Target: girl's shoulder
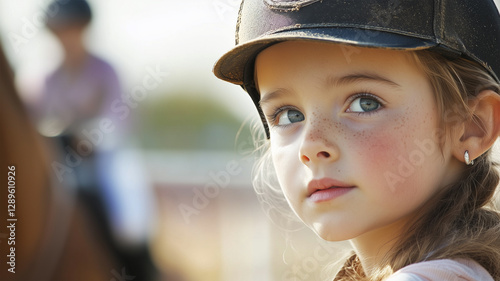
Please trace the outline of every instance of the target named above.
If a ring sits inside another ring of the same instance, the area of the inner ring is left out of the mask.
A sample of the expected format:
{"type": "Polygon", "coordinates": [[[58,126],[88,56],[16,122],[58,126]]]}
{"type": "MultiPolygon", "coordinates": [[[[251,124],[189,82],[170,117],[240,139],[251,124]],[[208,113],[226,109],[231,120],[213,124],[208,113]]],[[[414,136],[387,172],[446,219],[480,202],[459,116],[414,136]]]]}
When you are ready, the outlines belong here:
{"type": "Polygon", "coordinates": [[[475,261],[467,259],[443,259],[441,260],[436,260],[417,263],[406,266],[389,277],[386,281],[451,281],[455,280],[466,281],[473,281],[477,280],[488,281],[494,281],[490,274],[480,265],[475,261]]]}

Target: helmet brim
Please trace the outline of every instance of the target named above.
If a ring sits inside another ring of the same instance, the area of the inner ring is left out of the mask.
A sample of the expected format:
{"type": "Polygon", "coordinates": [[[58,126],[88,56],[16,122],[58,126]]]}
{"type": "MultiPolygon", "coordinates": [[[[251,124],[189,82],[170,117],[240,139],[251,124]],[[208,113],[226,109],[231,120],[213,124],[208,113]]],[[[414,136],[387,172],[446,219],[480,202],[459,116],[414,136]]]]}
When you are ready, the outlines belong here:
{"type": "Polygon", "coordinates": [[[223,80],[234,84],[241,85],[245,84],[244,77],[244,73],[247,68],[248,64],[253,64],[257,55],[262,51],[271,45],[286,41],[319,41],[336,43],[348,46],[368,47],[398,50],[410,50],[412,51],[433,48],[437,45],[431,38],[420,38],[412,36],[412,34],[405,35],[384,31],[378,31],[355,28],[335,28],[329,27],[321,28],[305,28],[301,25],[300,29],[288,30],[265,35],[260,37],[238,45],[228,52],[223,55],[215,64],[213,70],[214,74],[219,78],[223,80]]]}

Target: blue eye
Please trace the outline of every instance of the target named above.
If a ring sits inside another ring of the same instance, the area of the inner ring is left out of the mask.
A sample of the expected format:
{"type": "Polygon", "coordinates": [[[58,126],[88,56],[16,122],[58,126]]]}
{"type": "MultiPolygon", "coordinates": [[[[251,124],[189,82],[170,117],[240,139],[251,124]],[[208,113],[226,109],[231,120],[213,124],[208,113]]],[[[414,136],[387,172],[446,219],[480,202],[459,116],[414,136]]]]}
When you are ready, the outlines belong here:
{"type": "Polygon", "coordinates": [[[305,119],[303,114],[300,111],[292,109],[286,109],[277,115],[277,121],[278,125],[286,125],[303,121],[305,119]]]}
{"type": "Polygon", "coordinates": [[[381,103],[376,100],[375,98],[368,97],[364,96],[366,97],[359,97],[353,100],[350,105],[347,111],[350,112],[355,112],[360,113],[373,111],[378,109],[381,107],[381,103]]]}

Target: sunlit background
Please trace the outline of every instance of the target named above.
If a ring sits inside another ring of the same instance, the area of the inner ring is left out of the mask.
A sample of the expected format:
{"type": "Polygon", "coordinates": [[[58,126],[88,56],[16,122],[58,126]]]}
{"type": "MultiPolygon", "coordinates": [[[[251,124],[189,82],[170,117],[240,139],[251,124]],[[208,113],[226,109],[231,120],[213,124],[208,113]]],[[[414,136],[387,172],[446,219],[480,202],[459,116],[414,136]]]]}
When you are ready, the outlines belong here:
{"type": "MultiPolygon", "coordinates": [[[[248,124],[255,120],[256,112],[251,101],[239,87],[217,80],[212,73],[213,63],[234,45],[234,31],[240,0],[142,0],[89,0],[95,16],[87,34],[87,46],[94,53],[108,61],[117,70],[125,95],[141,83],[153,68],[166,74],[157,87],[149,91],[123,122],[126,133],[118,143],[119,151],[115,159],[121,164],[106,171],[114,181],[123,183],[121,188],[110,190],[116,197],[108,211],[111,220],[113,237],[124,244],[147,243],[154,265],[161,271],[158,280],[181,280],[192,281],[205,280],[320,280],[328,276],[322,270],[325,265],[335,262],[343,253],[340,249],[343,245],[321,243],[309,230],[290,231],[271,223],[262,209],[251,186],[252,146],[248,124]]],[[[39,99],[46,76],[58,66],[62,58],[62,50],[55,38],[45,27],[41,19],[47,16],[47,1],[31,0],[14,1],[0,0],[0,35],[5,50],[16,75],[16,84],[23,100],[28,107],[39,99]]],[[[113,272],[120,272],[123,267],[109,268],[109,280],[114,280],[113,272]]]]}
{"type": "MultiPolygon", "coordinates": [[[[305,229],[292,232],[272,224],[262,209],[251,186],[251,169],[254,159],[251,154],[253,147],[247,124],[254,122],[256,114],[253,104],[241,88],[216,79],[212,73],[213,63],[234,45],[234,32],[240,0],[133,1],[105,1],[89,0],[95,16],[87,34],[87,46],[92,52],[108,61],[118,73],[126,95],[148,75],[148,69],[159,69],[168,74],[156,89],[149,91],[146,96],[123,122],[127,130],[127,139],[119,142],[119,161],[128,162],[106,172],[116,175],[120,190],[114,190],[115,202],[110,210],[113,234],[117,240],[132,244],[147,240],[154,263],[161,272],[160,280],[319,280],[324,265],[336,261],[338,254],[334,246],[321,246],[317,238],[305,229]],[[211,198],[199,194],[209,185],[215,188],[211,198]]],[[[0,4],[0,27],[2,43],[16,74],[16,84],[26,105],[35,104],[40,97],[46,76],[61,63],[63,52],[55,37],[45,28],[40,19],[48,15],[46,8],[48,1],[28,0],[17,2],[2,0],[0,4]]],[[[109,281],[113,278],[113,270],[121,272],[119,267],[109,269],[109,281]]]]}

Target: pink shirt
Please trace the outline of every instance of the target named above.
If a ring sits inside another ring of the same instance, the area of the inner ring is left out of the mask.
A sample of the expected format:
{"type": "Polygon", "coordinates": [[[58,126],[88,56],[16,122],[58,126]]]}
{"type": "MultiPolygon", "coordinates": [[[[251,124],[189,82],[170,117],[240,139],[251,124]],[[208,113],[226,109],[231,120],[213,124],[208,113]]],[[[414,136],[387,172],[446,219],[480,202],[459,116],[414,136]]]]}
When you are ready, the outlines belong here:
{"type": "Polygon", "coordinates": [[[406,266],[389,277],[386,281],[464,281],[474,281],[478,280],[485,281],[494,281],[490,274],[481,266],[473,260],[457,259],[455,260],[447,259],[438,260],[422,262],[406,266]]]}
{"type": "Polygon", "coordinates": [[[88,54],[84,62],[78,69],[68,70],[63,64],[57,69],[47,78],[43,94],[42,99],[38,105],[38,119],[54,119],[65,125],[66,129],[75,133],[81,133],[83,126],[92,127],[97,126],[93,124],[91,125],[85,123],[94,121],[104,117],[111,119],[114,125],[118,125],[124,122],[118,122],[118,114],[114,111],[112,105],[114,101],[121,101],[122,95],[122,89],[116,73],[110,64],[96,56],[88,54]]]}

